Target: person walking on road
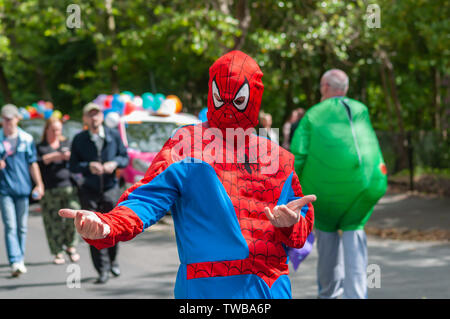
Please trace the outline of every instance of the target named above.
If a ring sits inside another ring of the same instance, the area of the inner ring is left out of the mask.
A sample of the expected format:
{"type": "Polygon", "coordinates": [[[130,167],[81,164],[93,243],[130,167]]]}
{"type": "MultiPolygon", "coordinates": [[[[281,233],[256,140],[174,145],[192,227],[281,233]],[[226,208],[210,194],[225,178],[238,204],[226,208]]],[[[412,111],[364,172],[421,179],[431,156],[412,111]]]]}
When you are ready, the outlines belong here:
{"type": "MultiPolygon", "coordinates": [[[[88,129],[79,133],[74,137],[71,148],[70,165],[71,172],[76,173],[81,173],[84,179],[79,191],[80,202],[82,209],[95,211],[101,213],[106,213],[112,210],[120,196],[120,192],[116,175],[116,169],[126,167],[128,163],[128,158],[127,151],[121,139],[117,130],[109,128],[103,125],[103,114],[99,106],[93,103],[88,103],[83,110],[83,117],[88,129]]],[[[105,249],[98,249],[91,245],[90,250],[93,263],[95,268],[99,274],[98,280],[95,282],[102,284],[108,281],[110,272],[115,276],[120,276],[120,269],[117,261],[118,245],[114,245],[105,249]]]]}
{"type": "Polygon", "coordinates": [[[384,195],[387,186],[386,169],[377,138],[370,122],[368,108],[361,103],[345,96],[348,89],[348,77],[342,70],[332,69],[323,74],[320,82],[321,102],[308,110],[295,131],[291,146],[291,150],[295,157],[295,168],[305,192],[316,194],[318,199],[315,204],[316,219],[315,224],[315,232],[317,240],[318,260],[317,274],[318,278],[319,298],[367,298],[367,281],[366,277],[367,259],[367,245],[364,227],[369,218],[377,201],[384,195]],[[341,237],[338,231],[342,231],[341,237]]]}
{"type": "Polygon", "coordinates": [[[2,125],[3,129],[0,132],[0,208],[4,225],[5,241],[8,260],[11,266],[11,275],[15,277],[27,272],[24,260],[25,256],[29,202],[29,197],[32,192],[33,198],[37,200],[41,199],[44,194],[44,186],[37,161],[36,148],[32,136],[18,127],[21,117],[16,106],[8,104],[1,109],[2,125]],[[36,186],[32,188],[32,181],[36,186]]]}
{"type": "Polygon", "coordinates": [[[73,209],[81,209],[78,201],[76,189],[73,185],[70,171],[69,170],[70,148],[70,141],[62,135],[63,124],[61,120],[55,117],[51,117],[46,122],[44,129],[42,140],[37,146],[38,160],[46,191],[45,195],[40,202],[44,226],[50,251],[54,256],[53,262],[56,264],[65,264],[64,251],[68,254],[70,261],[75,262],[79,262],[80,256],[75,249],[79,240],[79,236],[75,229],[74,224],[59,216],[58,211],[60,206],[69,207],[73,209]]]}

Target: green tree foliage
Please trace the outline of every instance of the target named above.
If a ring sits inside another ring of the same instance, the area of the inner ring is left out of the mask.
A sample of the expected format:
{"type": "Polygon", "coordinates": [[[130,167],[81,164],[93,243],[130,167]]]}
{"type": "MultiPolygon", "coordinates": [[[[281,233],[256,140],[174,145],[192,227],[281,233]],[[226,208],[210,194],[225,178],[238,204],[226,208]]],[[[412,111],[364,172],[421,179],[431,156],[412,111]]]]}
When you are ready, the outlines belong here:
{"type": "MultiPolygon", "coordinates": [[[[434,130],[447,141],[450,92],[449,37],[450,29],[448,1],[405,0],[349,1],[326,0],[322,1],[216,0],[207,1],[157,0],[0,0],[0,102],[13,102],[22,107],[41,99],[51,100],[63,111],[79,116],[81,107],[101,93],[109,94],[127,90],[140,94],[147,92],[174,94],[180,97],[186,111],[195,112],[206,106],[208,69],[215,59],[231,49],[241,49],[256,59],[264,72],[265,89],[262,108],[273,115],[274,126],[280,127],[296,107],[309,108],[320,100],[319,78],[327,69],[335,67],[343,69],[350,77],[349,95],[369,105],[373,125],[376,129],[394,132],[399,135],[398,146],[400,153],[408,131],[434,130]],[[81,27],[70,29],[66,24],[69,14],[66,8],[71,4],[79,5],[81,27]],[[380,10],[380,27],[370,27],[370,4],[377,4],[380,10]]],[[[443,149],[448,153],[448,142],[443,149]]]]}

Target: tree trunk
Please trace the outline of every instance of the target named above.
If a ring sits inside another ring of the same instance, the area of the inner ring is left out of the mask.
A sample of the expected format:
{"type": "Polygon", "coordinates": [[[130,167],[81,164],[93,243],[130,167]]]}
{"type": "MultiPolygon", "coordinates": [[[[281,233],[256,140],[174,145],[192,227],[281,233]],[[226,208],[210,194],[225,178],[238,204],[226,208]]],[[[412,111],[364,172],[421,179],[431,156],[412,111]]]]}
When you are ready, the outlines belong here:
{"type": "Polygon", "coordinates": [[[38,83],[38,85],[42,98],[46,101],[53,101],[51,93],[48,88],[47,83],[47,79],[45,74],[43,70],[40,66],[35,66],[35,71],[36,79],[38,83]]]}
{"type": "Polygon", "coordinates": [[[283,88],[285,91],[285,101],[284,114],[281,120],[280,127],[282,127],[284,123],[288,120],[291,114],[295,108],[295,106],[293,102],[293,85],[292,80],[289,76],[289,72],[292,68],[292,60],[290,59],[285,59],[281,64],[281,69],[283,74],[285,74],[285,81],[287,81],[283,88]]]}
{"type": "Polygon", "coordinates": [[[443,112],[441,122],[442,120],[442,135],[445,142],[448,138],[449,124],[447,119],[450,114],[450,108],[448,107],[450,104],[450,75],[446,74],[445,73],[443,81],[443,85],[445,89],[445,95],[444,102],[445,108],[443,112]]]}
{"type": "MultiPolygon", "coordinates": [[[[111,58],[113,54],[113,49],[111,49],[115,46],[115,42],[116,34],[115,35],[116,28],[115,21],[114,17],[112,13],[112,4],[113,0],[105,0],[105,4],[107,17],[107,27],[108,33],[112,40],[112,44],[109,50],[108,54],[111,58]]],[[[113,94],[120,93],[119,86],[118,67],[114,60],[110,68],[110,72],[111,90],[113,94]]]]}
{"type": "Polygon", "coordinates": [[[4,102],[7,103],[14,103],[13,101],[12,94],[9,88],[8,81],[4,72],[3,67],[0,63],[0,90],[2,94],[4,102]]]}
{"type": "Polygon", "coordinates": [[[434,114],[435,128],[439,133],[441,130],[441,85],[442,81],[441,80],[441,76],[439,71],[437,68],[433,68],[434,74],[434,114]]]}
{"type": "Polygon", "coordinates": [[[390,97],[389,89],[387,85],[386,76],[383,64],[380,64],[380,75],[382,86],[383,88],[386,107],[388,120],[387,121],[389,129],[392,133],[396,131],[392,122],[393,118],[394,118],[392,108],[390,97]]]}
{"type": "Polygon", "coordinates": [[[239,0],[236,7],[236,17],[239,21],[239,26],[242,32],[240,36],[235,38],[235,45],[233,49],[236,50],[241,50],[245,42],[248,31],[250,26],[251,18],[250,10],[249,5],[247,0],[239,0]]]}
{"type": "Polygon", "coordinates": [[[402,114],[402,106],[398,96],[397,89],[395,82],[395,75],[393,66],[386,52],[382,51],[378,53],[382,62],[382,68],[387,71],[387,76],[384,76],[385,86],[389,87],[390,95],[391,100],[393,101],[395,113],[397,121],[396,126],[398,129],[398,134],[395,143],[397,151],[398,156],[396,159],[396,163],[394,168],[394,172],[396,172],[406,168],[408,168],[412,171],[413,167],[408,167],[408,152],[407,150],[410,145],[408,145],[408,141],[406,138],[403,119],[402,114]]]}
{"type": "Polygon", "coordinates": [[[391,96],[394,103],[395,108],[394,109],[396,114],[398,127],[399,127],[400,135],[401,133],[403,139],[405,136],[405,132],[402,114],[402,106],[400,101],[398,97],[397,88],[395,82],[395,75],[392,64],[391,65],[390,61],[386,61],[385,65],[387,70],[388,80],[390,86],[391,96]]]}

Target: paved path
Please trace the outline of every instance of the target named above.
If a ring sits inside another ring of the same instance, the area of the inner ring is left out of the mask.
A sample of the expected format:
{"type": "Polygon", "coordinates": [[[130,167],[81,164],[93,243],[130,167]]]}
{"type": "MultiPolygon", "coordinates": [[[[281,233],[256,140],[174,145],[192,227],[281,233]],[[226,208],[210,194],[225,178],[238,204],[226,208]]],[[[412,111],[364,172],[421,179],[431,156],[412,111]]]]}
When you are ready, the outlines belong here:
{"type": "Polygon", "coordinates": [[[422,231],[428,231],[437,229],[450,231],[450,198],[441,198],[433,196],[428,196],[403,193],[392,193],[384,196],[375,207],[367,226],[373,226],[383,228],[389,228],[412,229],[422,231]]]}

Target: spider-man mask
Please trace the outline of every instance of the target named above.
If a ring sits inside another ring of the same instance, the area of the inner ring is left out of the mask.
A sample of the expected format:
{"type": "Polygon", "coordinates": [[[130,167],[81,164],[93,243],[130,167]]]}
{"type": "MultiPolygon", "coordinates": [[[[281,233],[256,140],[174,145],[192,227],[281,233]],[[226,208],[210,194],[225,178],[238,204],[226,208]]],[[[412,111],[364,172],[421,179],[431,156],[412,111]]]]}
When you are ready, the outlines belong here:
{"type": "Polygon", "coordinates": [[[240,51],[232,51],[219,58],[209,69],[209,76],[208,109],[207,116],[210,126],[219,128],[223,130],[227,128],[241,128],[245,129],[255,127],[258,123],[258,116],[264,87],[261,79],[263,74],[258,65],[251,57],[240,51]]]}

